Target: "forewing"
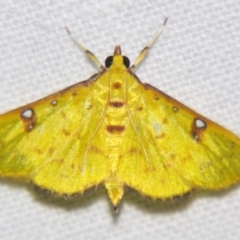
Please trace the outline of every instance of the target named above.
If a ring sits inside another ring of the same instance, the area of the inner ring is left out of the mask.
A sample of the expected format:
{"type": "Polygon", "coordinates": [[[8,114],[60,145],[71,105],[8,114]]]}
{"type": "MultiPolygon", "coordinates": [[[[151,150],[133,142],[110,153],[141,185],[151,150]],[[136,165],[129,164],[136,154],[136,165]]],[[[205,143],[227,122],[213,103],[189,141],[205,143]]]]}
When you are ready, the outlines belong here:
{"type": "Polygon", "coordinates": [[[123,157],[119,165],[119,170],[121,178],[125,184],[153,198],[160,198],[164,199],[183,194],[197,188],[217,190],[228,186],[235,183],[240,180],[240,139],[232,133],[190,109],[163,93],[149,85],[136,84],[128,94],[129,104],[129,116],[132,122],[132,150],[131,157],[127,156],[123,157]]]}
{"type": "Polygon", "coordinates": [[[95,96],[97,92],[102,91],[102,95],[106,94],[98,85],[94,78],[89,80],[75,85],[57,93],[35,102],[7,113],[0,116],[0,175],[4,177],[8,177],[28,180],[32,181],[39,186],[61,194],[72,194],[78,192],[82,192],[88,188],[98,184],[105,179],[108,172],[108,163],[105,157],[97,152],[90,149],[89,146],[99,123],[99,118],[103,113],[105,107],[102,101],[100,104],[95,96]]]}

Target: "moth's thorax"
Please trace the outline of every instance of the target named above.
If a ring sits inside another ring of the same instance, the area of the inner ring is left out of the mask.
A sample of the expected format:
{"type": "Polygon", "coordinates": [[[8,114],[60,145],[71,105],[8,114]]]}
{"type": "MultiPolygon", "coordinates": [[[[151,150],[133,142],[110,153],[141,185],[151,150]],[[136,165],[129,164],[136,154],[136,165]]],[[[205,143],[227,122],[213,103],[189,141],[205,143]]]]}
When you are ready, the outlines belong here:
{"type": "Polygon", "coordinates": [[[107,77],[109,96],[108,94],[109,100],[109,102],[114,101],[118,101],[124,103],[125,103],[126,99],[126,90],[127,82],[126,84],[127,79],[127,75],[129,75],[128,69],[126,67],[123,63],[123,56],[121,55],[114,55],[112,64],[107,71],[107,77]]]}
{"type": "Polygon", "coordinates": [[[107,132],[111,135],[120,135],[124,134],[124,130],[116,132],[112,131],[111,133],[111,126],[124,126],[127,115],[126,105],[127,103],[127,83],[129,74],[127,68],[123,65],[122,60],[122,56],[120,55],[116,55],[118,56],[114,56],[114,59],[113,64],[107,72],[107,77],[109,85],[108,86],[108,98],[106,102],[107,103],[106,114],[106,127],[109,127],[110,131],[107,132]]]}

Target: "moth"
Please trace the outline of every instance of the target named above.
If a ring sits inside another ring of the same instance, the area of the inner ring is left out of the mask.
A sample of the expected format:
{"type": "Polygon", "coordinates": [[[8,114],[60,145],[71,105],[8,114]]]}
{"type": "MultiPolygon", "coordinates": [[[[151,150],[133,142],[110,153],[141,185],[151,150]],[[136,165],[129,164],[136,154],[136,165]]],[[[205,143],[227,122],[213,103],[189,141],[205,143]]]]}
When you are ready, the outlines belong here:
{"type": "Polygon", "coordinates": [[[113,55],[106,58],[104,67],[91,52],[84,47],[68,32],[72,39],[99,68],[99,72],[88,79],[37,101],[0,115],[0,177],[27,181],[58,195],[69,196],[78,193],[84,193],[87,189],[103,184],[106,188],[111,203],[116,211],[124,194],[125,185],[153,199],[170,199],[177,196],[181,196],[195,189],[220,190],[228,187],[240,180],[240,141],[239,137],[150,85],[142,83],[133,71],[145,57],[166,24],[167,18],[161,28],[147,45],[140,53],[132,67],[128,58],[122,54],[120,45],[115,47],[113,55]]]}

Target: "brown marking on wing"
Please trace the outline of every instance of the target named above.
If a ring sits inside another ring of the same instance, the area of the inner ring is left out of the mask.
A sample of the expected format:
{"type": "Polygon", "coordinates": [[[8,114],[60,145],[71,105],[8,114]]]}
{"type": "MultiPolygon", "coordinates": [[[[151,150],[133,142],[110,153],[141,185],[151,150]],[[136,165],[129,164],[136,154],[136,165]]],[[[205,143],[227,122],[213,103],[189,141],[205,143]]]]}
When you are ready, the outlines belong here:
{"type": "Polygon", "coordinates": [[[64,119],[65,121],[66,119],[66,114],[63,112],[61,112],[61,114],[64,119]]]}
{"type": "Polygon", "coordinates": [[[48,149],[48,153],[50,156],[54,153],[55,149],[56,148],[51,147],[48,149]]]}
{"type": "Polygon", "coordinates": [[[111,107],[119,108],[122,107],[125,103],[124,102],[120,102],[114,101],[116,102],[110,101],[109,104],[111,107]]]}
{"type": "Polygon", "coordinates": [[[40,155],[44,153],[41,149],[37,148],[32,149],[38,154],[40,155]]]}
{"type": "Polygon", "coordinates": [[[159,97],[158,96],[154,94],[154,98],[157,102],[159,99],[159,97]]]}
{"type": "Polygon", "coordinates": [[[95,153],[100,154],[103,156],[104,156],[103,152],[101,151],[102,150],[97,147],[92,145],[90,148],[90,151],[95,153]]]}
{"type": "Polygon", "coordinates": [[[168,123],[168,119],[165,117],[162,122],[163,125],[168,123]]]}
{"type": "Polygon", "coordinates": [[[80,140],[82,137],[78,131],[75,135],[76,137],[76,138],[80,140]]]}
{"type": "Polygon", "coordinates": [[[168,163],[163,163],[163,168],[166,170],[172,167],[172,165],[168,163]]]}
{"type": "Polygon", "coordinates": [[[164,133],[160,134],[155,136],[157,137],[154,138],[159,139],[163,139],[164,138],[166,134],[164,133]]]}
{"type": "Polygon", "coordinates": [[[51,103],[52,106],[56,106],[58,103],[58,101],[56,100],[52,100],[51,103]]]}
{"type": "Polygon", "coordinates": [[[137,148],[133,147],[132,148],[131,147],[127,153],[131,155],[134,154],[139,154],[139,150],[137,148]]]}
{"type": "Polygon", "coordinates": [[[73,163],[71,163],[70,166],[73,170],[75,169],[76,165],[73,163]]]}
{"type": "Polygon", "coordinates": [[[104,158],[108,158],[107,157],[103,152],[102,150],[95,146],[91,145],[89,150],[93,153],[95,153],[100,155],[104,157],[104,158]]]}
{"type": "Polygon", "coordinates": [[[206,129],[207,125],[205,121],[203,119],[199,118],[195,118],[193,121],[191,131],[191,133],[193,137],[197,142],[201,141],[203,137],[204,131],[206,129]]]}
{"type": "Polygon", "coordinates": [[[36,124],[36,116],[34,110],[31,108],[26,108],[28,109],[24,109],[21,113],[21,119],[23,120],[24,128],[25,126],[25,131],[28,132],[32,131],[36,124]]]}
{"type": "Polygon", "coordinates": [[[177,107],[173,106],[172,109],[174,113],[175,111],[175,113],[179,111],[179,109],[177,107]]]}
{"type": "Polygon", "coordinates": [[[69,136],[70,135],[70,131],[69,133],[66,129],[62,128],[64,129],[62,131],[65,136],[69,136]]]}
{"type": "Polygon", "coordinates": [[[122,133],[125,129],[125,127],[124,126],[116,125],[108,125],[106,128],[109,133],[114,134],[118,134],[122,133]]]}
{"type": "Polygon", "coordinates": [[[120,84],[122,83],[116,82],[113,84],[113,88],[117,89],[121,88],[122,85],[120,84]]]}
{"type": "Polygon", "coordinates": [[[192,159],[191,155],[188,155],[180,160],[184,163],[192,160],[192,159]]]}
{"type": "Polygon", "coordinates": [[[54,161],[58,162],[59,164],[63,164],[64,163],[64,159],[62,158],[60,159],[55,159],[54,161]]]}
{"type": "Polygon", "coordinates": [[[91,108],[92,110],[93,105],[92,107],[92,103],[91,105],[90,103],[86,109],[90,110],[91,108]]]}
{"type": "Polygon", "coordinates": [[[171,160],[175,160],[176,158],[176,154],[172,153],[168,156],[170,156],[171,160]]]}

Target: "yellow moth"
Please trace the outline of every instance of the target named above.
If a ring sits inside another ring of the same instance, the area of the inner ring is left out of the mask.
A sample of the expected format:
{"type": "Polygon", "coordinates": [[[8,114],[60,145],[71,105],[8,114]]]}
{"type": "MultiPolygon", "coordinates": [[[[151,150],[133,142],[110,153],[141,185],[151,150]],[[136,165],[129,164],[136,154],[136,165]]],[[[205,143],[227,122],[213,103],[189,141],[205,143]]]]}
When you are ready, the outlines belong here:
{"type": "Polygon", "coordinates": [[[104,67],[93,54],[76,41],[69,32],[70,36],[77,45],[86,52],[87,56],[99,67],[100,71],[88,79],[42,99],[6,113],[0,116],[0,176],[4,178],[10,178],[29,181],[42,188],[59,195],[70,196],[77,193],[81,193],[100,184],[104,184],[107,190],[110,201],[116,210],[123,196],[125,185],[153,199],[168,199],[186,194],[194,189],[218,190],[226,188],[240,180],[240,139],[236,135],[185,106],[152,86],[142,83],[133,72],[135,68],[144,58],[150,48],[162,31],[168,19],[145,48],[141,51],[134,64],[130,67],[128,58],[122,55],[120,46],[116,46],[113,55],[107,58],[104,67]]]}

